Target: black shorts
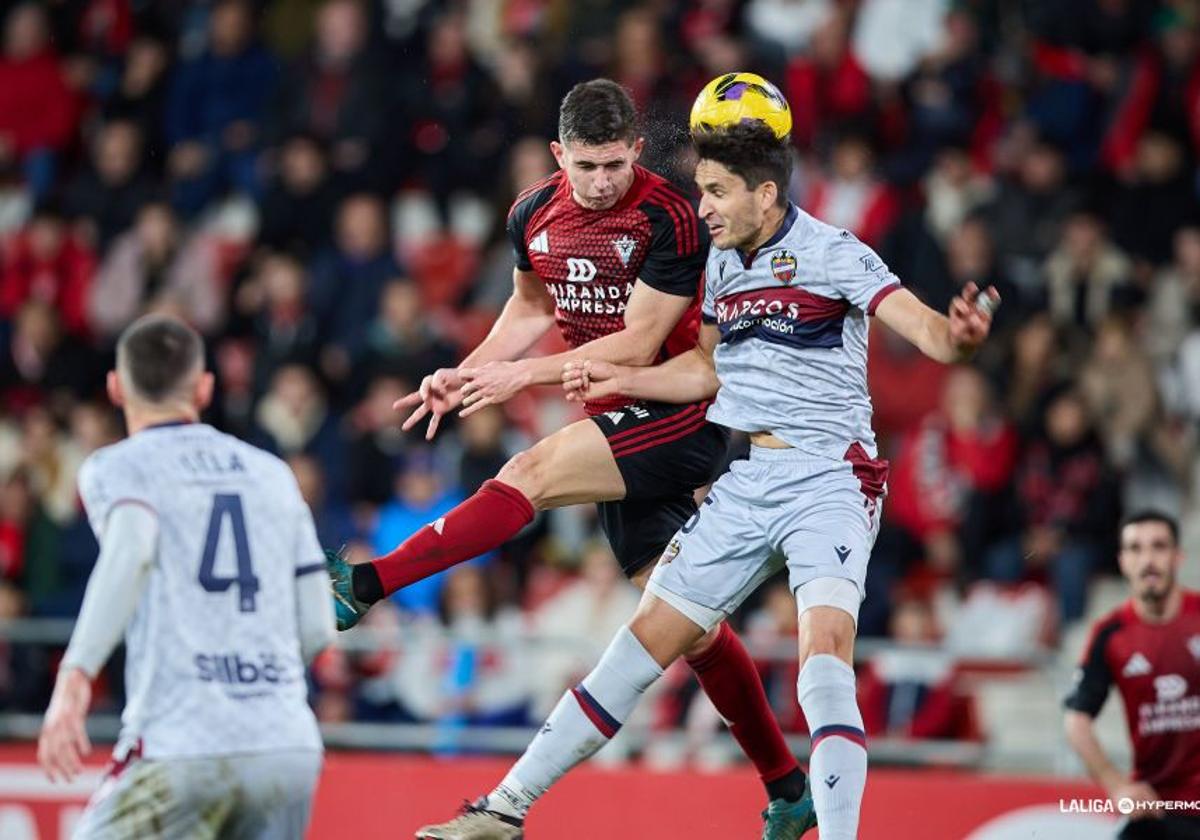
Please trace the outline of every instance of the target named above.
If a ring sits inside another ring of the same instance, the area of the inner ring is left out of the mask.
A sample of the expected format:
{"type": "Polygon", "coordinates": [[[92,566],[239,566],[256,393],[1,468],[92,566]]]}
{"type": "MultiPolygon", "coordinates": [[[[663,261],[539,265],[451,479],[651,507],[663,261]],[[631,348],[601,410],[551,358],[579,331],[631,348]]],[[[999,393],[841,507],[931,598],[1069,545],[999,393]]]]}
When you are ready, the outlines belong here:
{"type": "Polygon", "coordinates": [[[729,431],[704,419],[709,402],[683,405],[646,402],[591,417],[607,438],[627,490],[624,500],[598,503],[601,524],[624,573],[631,577],[658,558],[678,529],[697,511],[693,491],[711,482],[724,464],[729,441],[729,431]]]}
{"type": "Polygon", "coordinates": [[[1190,840],[1200,837],[1200,816],[1193,812],[1175,813],[1167,813],[1159,819],[1143,819],[1127,822],[1118,835],[1119,840],[1190,840]]]}

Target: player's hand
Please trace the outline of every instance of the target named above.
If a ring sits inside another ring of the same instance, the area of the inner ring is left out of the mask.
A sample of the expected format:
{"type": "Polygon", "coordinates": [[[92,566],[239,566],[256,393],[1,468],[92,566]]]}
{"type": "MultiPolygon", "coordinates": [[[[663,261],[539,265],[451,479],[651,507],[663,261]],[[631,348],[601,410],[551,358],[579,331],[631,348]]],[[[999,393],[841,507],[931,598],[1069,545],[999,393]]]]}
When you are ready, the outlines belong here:
{"type": "Polygon", "coordinates": [[[564,364],[562,375],[562,384],[568,401],[579,402],[600,399],[621,393],[619,379],[622,370],[620,366],[601,361],[586,360],[584,361],[571,361],[564,364]]]}
{"type": "Polygon", "coordinates": [[[462,402],[461,388],[463,383],[455,368],[443,368],[424,378],[418,390],[402,397],[393,404],[393,410],[400,411],[414,409],[403,422],[401,428],[405,431],[411,431],[425,416],[431,416],[425,435],[426,440],[433,440],[442,418],[462,402]]]}
{"type": "Polygon", "coordinates": [[[72,781],[83,769],[82,758],[92,751],[84,724],[91,699],[91,680],[78,668],[67,668],[59,674],[52,697],[44,719],[38,742],[38,760],[51,781],[72,781]]]}
{"type": "Polygon", "coordinates": [[[974,283],[968,283],[960,294],[951,301],[949,312],[949,329],[951,345],[965,356],[971,355],[985,340],[990,330],[993,314],[1000,303],[1000,296],[994,287],[989,287],[981,292],[974,283]]]}
{"type": "MultiPolygon", "coordinates": [[[[1158,801],[1160,797],[1152,787],[1144,782],[1126,781],[1111,788],[1108,796],[1115,806],[1119,805],[1121,799],[1131,800],[1135,805],[1146,802],[1158,801]]],[[[1162,819],[1163,811],[1156,809],[1139,807],[1128,814],[1129,820],[1150,819],[1162,819]]]]}
{"type": "Polygon", "coordinates": [[[466,417],[488,405],[503,403],[531,384],[531,379],[527,366],[519,362],[500,361],[488,363],[480,367],[459,369],[458,374],[463,381],[461,417],[466,417]]]}

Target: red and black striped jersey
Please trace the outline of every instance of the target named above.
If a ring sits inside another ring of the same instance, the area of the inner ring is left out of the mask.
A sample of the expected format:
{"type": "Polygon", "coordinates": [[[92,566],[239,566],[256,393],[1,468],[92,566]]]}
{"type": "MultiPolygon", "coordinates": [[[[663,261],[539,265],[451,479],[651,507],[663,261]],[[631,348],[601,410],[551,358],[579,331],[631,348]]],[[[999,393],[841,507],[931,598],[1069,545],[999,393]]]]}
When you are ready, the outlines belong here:
{"type": "Polygon", "coordinates": [[[1180,613],[1171,621],[1155,625],[1139,618],[1130,600],[1095,624],[1072,689],[1064,706],[1094,716],[1099,713],[1114,685],[1121,695],[1133,749],[1135,778],[1150,785],[1165,800],[1200,800],[1200,593],[1185,590],[1180,613]]]}
{"type": "MultiPolygon", "coordinates": [[[[635,165],[634,183],[615,207],[598,211],[583,207],[574,200],[569,180],[561,170],[523,191],[510,210],[507,227],[520,270],[536,272],[556,301],[556,321],[566,342],[573,348],[623,329],[625,309],[637,279],[662,292],[692,298],[694,302],[668,337],[659,354],[660,363],[695,346],[698,337],[701,278],[709,247],[708,229],[699,222],[694,202],[664,178],[635,165]]],[[[586,407],[591,415],[629,404],[625,398],[589,402],[586,407]]]]}

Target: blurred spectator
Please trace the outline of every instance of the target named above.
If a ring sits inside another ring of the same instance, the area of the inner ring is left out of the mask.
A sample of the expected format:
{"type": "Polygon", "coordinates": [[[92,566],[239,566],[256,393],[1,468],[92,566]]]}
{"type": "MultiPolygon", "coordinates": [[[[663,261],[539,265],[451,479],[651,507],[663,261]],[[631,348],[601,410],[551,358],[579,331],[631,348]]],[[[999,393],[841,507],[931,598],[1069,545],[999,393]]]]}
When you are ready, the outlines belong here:
{"type": "Polygon", "coordinates": [[[0,348],[0,391],[9,407],[20,407],[39,403],[48,398],[56,398],[61,391],[78,398],[100,388],[103,372],[94,353],[78,340],[64,331],[56,310],[49,303],[31,299],[18,311],[7,346],[0,348]]]}
{"type": "Polygon", "coordinates": [[[378,310],[382,290],[387,280],[397,275],[399,271],[390,252],[383,203],[371,194],[361,193],[346,198],[337,210],[335,245],[318,256],[312,265],[310,301],[315,315],[323,328],[322,340],[327,345],[321,361],[324,374],[335,380],[342,380],[350,374],[353,360],[364,344],[366,327],[378,310]]]}
{"type": "Polygon", "coordinates": [[[1135,457],[1138,445],[1144,441],[1158,415],[1159,403],[1151,364],[1135,342],[1128,325],[1122,318],[1109,317],[1100,326],[1091,347],[1091,354],[1080,372],[1080,388],[1107,452],[1109,463],[1118,468],[1128,468],[1135,457]]]}
{"type": "Polygon", "coordinates": [[[399,376],[411,382],[418,382],[428,372],[443,367],[453,367],[456,361],[456,354],[422,304],[419,290],[409,280],[393,280],[384,285],[378,306],[378,315],[365,326],[365,336],[357,358],[352,361],[362,376],[387,374],[399,376]]]}
{"type": "Polygon", "coordinates": [[[923,184],[926,202],[925,219],[929,229],[937,240],[944,244],[947,239],[966,219],[988,203],[995,193],[995,186],[990,177],[975,170],[967,151],[960,146],[945,146],[936,156],[923,184]]]}
{"type": "Polygon", "coordinates": [[[1023,438],[1035,433],[1040,420],[1038,413],[1050,391],[1067,376],[1061,363],[1062,355],[1059,336],[1050,317],[1040,314],[1022,324],[1015,332],[1010,350],[1011,358],[1003,368],[1004,406],[1008,415],[1015,423],[1023,438]]]}
{"type": "Polygon", "coordinates": [[[329,499],[325,489],[325,477],[318,459],[306,454],[296,454],[289,457],[287,461],[297,481],[302,497],[312,512],[318,538],[322,546],[336,550],[356,537],[357,530],[347,507],[335,500],[329,499]]]}
{"type": "Polygon", "coordinates": [[[1012,169],[998,181],[996,197],[984,211],[997,248],[1009,261],[1008,270],[1026,287],[1041,288],[1040,267],[1043,260],[1056,246],[1067,216],[1077,208],[1079,201],[1077,193],[1067,185],[1065,164],[1061,152],[1051,145],[1031,139],[1029,127],[1018,125],[1013,128],[1005,142],[1003,165],[1012,169]]]}
{"type": "Polygon", "coordinates": [[[830,177],[816,180],[805,203],[806,210],[831,225],[849,230],[864,242],[876,246],[894,222],[900,209],[896,196],[888,185],[874,175],[874,156],[869,142],[862,135],[850,134],[838,140],[832,151],[830,177]]]}
{"type": "Polygon", "coordinates": [[[1153,131],[1143,136],[1138,144],[1129,177],[1115,190],[1108,201],[1110,226],[1116,244],[1134,258],[1159,266],[1170,261],[1174,234],[1182,224],[1200,222],[1200,211],[1191,172],[1186,168],[1183,150],[1174,139],[1153,131]]]}
{"type": "Polygon", "coordinates": [[[1128,257],[1109,240],[1102,222],[1091,213],[1081,212],[1071,217],[1064,230],[1061,245],[1052,252],[1045,264],[1049,311],[1056,324],[1075,332],[1084,331],[1090,334],[1106,315],[1123,306],[1122,292],[1129,294],[1132,277],[1132,265],[1128,257]]]}
{"type": "MultiPolygon", "coordinates": [[[[416,178],[428,188],[445,221],[449,220],[449,200],[456,191],[469,190],[498,165],[505,137],[500,108],[501,99],[493,81],[469,52],[463,14],[453,10],[444,10],[430,23],[421,64],[403,77],[400,97],[403,107],[401,120],[404,148],[411,151],[404,162],[408,171],[399,173],[403,177],[416,178]]],[[[630,78],[625,84],[637,84],[641,79],[630,78]]]]}
{"type": "Polygon", "coordinates": [[[57,176],[58,156],[70,143],[78,118],[78,105],[74,94],[68,86],[62,65],[50,42],[46,15],[40,4],[30,2],[4,7],[10,9],[4,22],[4,46],[0,64],[0,170],[17,164],[22,168],[27,185],[37,199],[49,193],[57,176]]]}
{"type": "Polygon", "coordinates": [[[366,12],[359,0],[326,0],[317,12],[314,38],[310,55],[289,70],[280,87],[280,95],[273,119],[275,135],[279,139],[300,133],[312,135],[327,145],[333,170],[339,174],[355,176],[357,185],[365,187],[362,176],[377,163],[382,152],[388,115],[385,72],[369,50],[366,12]]]}
{"type": "Polygon", "coordinates": [[[384,376],[371,381],[365,397],[352,414],[353,431],[349,443],[349,458],[346,465],[349,498],[355,503],[364,502],[377,506],[389,501],[393,497],[396,477],[404,470],[409,441],[399,426],[400,415],[392,408],[395,402],[411,390],[409,382],[397,378],[384,376]]]}
{"type": "Polygon", "coordinates": [[[1029,573],[1045,573],[1053,587],[1063,620],[1071,623],[1083,617],[1090,576],[1099,569],[1101,559],[1108,556],[1117,520],[1115,490],[1100,442],[1083,399],[1075,390],[1063,389],[1051,397],[1045,409],[1041,433],[1032,440],[1021,457],[1014,480],[1015,503],[1006,533],[1014,534],[991,548],[984,560],[989,578],[1002,581],[1017,581],[1029,573]]]}
{"type": "MultiPolygon", "coordinates": [[[[406,458],[403,470],[395,475],[393,486],[393,498],[380,509],[377,522],[371,540],[376,554],[381,555],[391,551],[422,527],[434,522],[464,499],[461,488],[447,485],[430,450],[413,449],[406,458]]],[[[442,572],[399,590],[392,597],[392,601],[403,610],[427,614],[435,611],[449,572],[442,572]]]]}
{"type": "Polygon", "coordinates": [[[225,308],[214,245],[202,235],[189,235],[168,205],[156,201],[143,206],[138,214],[133,228],[118,237],[101,265],[92,288],[89,310],[94,333],[111,340],[147,308],[165,303],[173,306],[198,330],[207,333],[218,328],[225,308]]]}
{"type": "Polygon", "coordinates": [[[1174,261],[1153,279],[1147,309],[1148,322],[1145,331],[1146,350],[1157,365],[1171,366],[1189,330],[1200,322],[1200,226],[1191,225],[1180,229],[1173,238],[1174,261]]]}
{"type": "Polygon", "coordinates": [[[297,454],[311,454],[320,464],[326,476],[326,488],[333,500],[338,501],[345,499],[344,445],[338,430],[338,419],[331,411],[317,379],[310,369],[298,364],[282,366],[276,373],[269,389],[258,403],[255,415],[259,440],[255,442],[284,458],[297,454]]]}
{"type": "Polygon", "coordinates": [[[836,6],[829,0],[752,0],[746,5],[745,14],[746,26],[755,39],[765,46],[770,45],[777,54],[771,57],[788,56],[804,53],[812,46],[812,52],[817,52],[819,48],[815,42],[820,38],[819,32],[837,13],[836,6]]]}
{"type": "MultiPolygon", "coordinates": [[[[981,521],[1010,480],[1016,459],[1018,440],[1014,430],[996,410],[986,379],[973,368],[956,368],[945,383],[940,411],[926,417],[906,438],[895,461],[889,484],[891,493],[886,509],[887,517],[921,547],[922,558],[940,575],[955,572],[965,557],[976,557],[982,546],[980,536],[962,534],[969,517],[981,521]]],[[[979,529],[984,523],[976,520],[970,524],[979,529]]]]}
{"type": "Polygon", "coordinates": [[[523,620],[518,610],[498,602],[492,584],[481,568],[462,565],[443,574],[449,575],[432,619],[420,620],[407,630],[412,643],[390,677],[402,706],[417,719],[432,721],[438,725],[436,752],[462,752],[470,749],[470,735],[459,731],[468,726],[522,725],[528,718],[529,692],[525,645],[521,643],[523,620]]]}
{"type": "Polygon", "coordinates": [[[0,270],[0,319],[12,319],[27,300],[41,300],[59,311],[64,329],[76,336],[86,337],[88,333],[87,305],[96,259],[91,249],[68,228],[60,212],[47,205],[36,210],[27,227],[3,244],[2,254],[3,264],[0,270]]]}
{"type": "Polygon", "coordinates": [[[127,121],[137,126],[144,146],[145,161],[156,173],[161,172],[166,158],[166,144],[163,122],[164,104],[166,100],[166,72],[171,58],[164,44],[149,37],[139,37],[130,44],[117,87],[104,104],[103,111],[108,120],[127,121]]]}
{"type": "Polygon", "coordinates": [[[874,79],[887,82],[900,81],[916,68],[921,60],[934,51],[943,36],[944,16],[948,3],[944,0],[865,0],[861,3],[853,38],[854,51],[860,63],[874,79]]]}
{"type": "Polygon", "coordinates": [[[266,105],[275,85],[276,71],[275,61],[255,40],[253,11],[247,0],[217,0],[209,16],[209,47],[203,55],[181,64],[175,70],[166,107],[165,130],[170,149],[169,168],[174,179],[176,204],[185,215],[192,215],[225,190],[237,190],[255,197],[259,193],[255,165],[266,105]]]}
{"type": "MultiPolygon", "coordinates": [[[[802,149],[812,148],[823,131],[827,131],[832,123],[861,119],[871,107],[871,84],[868,76],[849,49],[849,12],[842,7],[832,7],[824,0],[801,3],[803,11],[778,30],[789,40],[808,33],[808,25],[816,25],[811,31],[811,49],[794,54],[784,74],[784,86],[793,114],[793,141],[802,149]]],[[[797,4],[784,0],[752,3],[748,11],[752,27],[754,15],[768,13],[772,24],[780,24],[780,13],[797,4]]]]}
{"type": "Polygon", "coordinates": [[[319,325],[307,301],[307,277],[304,266],[295,258],[282,254],[268,254],[259,262],[256,273],[239,290],[236,302],[241,313],[250,317],[257,350],[254,357],[254,393],[263,394],[280,366],[287,364],[315,365],[319,351],[319,325]]]}
{"type": "Polygon", "coordinates": [[[28,474],[24,469],[18,469],[5,476],[0,482],[0,579],[6,584],[21,579],[26,557],[26,546],[27,532],[34,513],[34,500],[28,474]]]}
{"type": "Polygon", "coordinates": [[[931,604],[924,599],[910,596],[901,598],[893,615],[890,635],[897,644],[912,647],[883,651],[870,657],[858,671],[858,697],[866,732],[870,735],[926,739],[968,739],[976,737],[970,699],[958,690],[954,656],[945,650],[931,647],[940,637],[931,604]]]}
{"type": "Polygon", "coordinates": [[[76,176],[66,189],[65,210],[84,232],[88,241],[101,252],[105,251],[114,238],[132,225],[140,208],[151,201],[155,194],[155,185],[143,169],[143,144],[140,130],[135,123],[125,120],[112,120],[99,128],[91,146],[90,166],[76,176]]]}
{"type": "Polygon", "coordinates": [[[315,137],[299,134],[287,139],[279,151],[277,176],[267,188],[261,206],[262,222],[258,237],[260,244],[279,250],[287,250],[298,254],[309,255],[328,245],[334,209],[334,187],[330,178],[324,150],[315,137]]]}
{"type": "Polygon", "coordinates": [[[529,617],[529,630],[551,641],[538,656],[538,666],[531,682],[532,700],[531,716],[539,720],[549,713],[564,691],[586,675],[603,650],[605,643],[634,614],[639,598],[637,590],[624,579],[608,545],[601,542],[593,542],[586,546],[581,557],[580,576],[541,604],[529,617]]]}
{"type": "Polygon", "coordinates": [[[506,439],[507,419],[502,408],[498,406],[490,406],[465,418],[459,426],[463,449],[458,465],[458,482],[465,494],[473,494],[486,481],[496,476],[504,465],[515,453],[523,448],[506,439]]]}

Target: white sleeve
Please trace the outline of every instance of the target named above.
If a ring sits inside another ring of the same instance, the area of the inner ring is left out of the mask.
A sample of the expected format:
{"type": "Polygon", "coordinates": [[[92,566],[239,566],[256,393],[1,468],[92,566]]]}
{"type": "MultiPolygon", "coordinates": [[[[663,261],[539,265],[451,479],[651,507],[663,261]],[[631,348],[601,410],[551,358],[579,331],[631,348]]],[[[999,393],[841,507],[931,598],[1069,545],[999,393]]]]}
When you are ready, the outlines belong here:
{"type": "Polygon", "coordinates": [[[104,523],[99,557],[89,579],[80,613],[61,667],[77,667],[90,677],[95,677],[123,636],[144,591],[155,557],[159,533],[157,516],[143,505],[132,503],[119,503],[112,507],[104,523]]]}
{"type": "Polygon", "coordinates": [[[873,315],[877,306],[888,294],[899,289],[901,285],[900,280],[874,251],[847,231],[841,231],[838,236],[832,239],[827,247],[825,268],[827,283],[844,299],[868,315],[873,315]]]}
{"type": "Polygon", "coordinates": [[[295,576],[298,628],[301,652],[305,662],[310,662],[315,656],[332,643],[336,635],[330,580],[326,570],[323,550],[320,544],[310,512],[301,501],[297,520],[297,543],[295,576]]]}

